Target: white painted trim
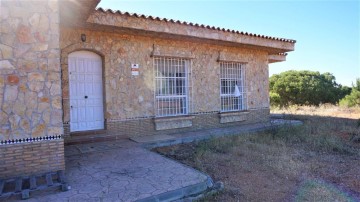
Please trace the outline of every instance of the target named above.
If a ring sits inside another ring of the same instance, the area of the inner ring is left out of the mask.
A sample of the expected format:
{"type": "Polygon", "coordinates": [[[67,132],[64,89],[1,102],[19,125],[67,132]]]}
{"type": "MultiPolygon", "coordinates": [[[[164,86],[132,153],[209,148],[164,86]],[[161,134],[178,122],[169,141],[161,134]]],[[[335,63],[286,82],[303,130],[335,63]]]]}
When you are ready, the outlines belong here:
{"type": "Polygon", "coordinates": [[[69,58],[84,58],[93,59],[102,60],[101,56],[100,56],[97,54],[93,52],[87,51],[75,51],[77,52],[73,52],[68,55],[69,58]]]}

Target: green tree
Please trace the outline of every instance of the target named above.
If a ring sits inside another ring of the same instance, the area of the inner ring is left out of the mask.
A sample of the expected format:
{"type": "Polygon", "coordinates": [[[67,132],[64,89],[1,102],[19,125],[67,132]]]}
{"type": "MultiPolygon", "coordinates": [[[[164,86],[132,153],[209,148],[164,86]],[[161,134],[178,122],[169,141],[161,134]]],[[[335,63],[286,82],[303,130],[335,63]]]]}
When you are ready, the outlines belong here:
{"type": "Polygon", "coordinates": [[[340,89],[340,94],[339,95],[340,99],[345,97],[345,96],[350,94],[352,90],[352,88],[347,86],[341,86],[340,89]]]}
{"type": "Polygon", "coordinates": [[[353,88],[354,88],[358,91],[360,91],[360,78],[358,78],[357,77],[356,82],[357,83],[353,84],[353,88]]]}
{"type": "Polygon", "coordinates": [[[322,103],[330,103],[334,104],[336,103],[347,94],[349,93],[347,88],[336,83],[335,77],[330,73],[326,73],[320,74],[319,72],[309,71],[299,71],[291,70],[282,73],[271,76],[269,81],[270,85],[270,100],[272,105],[287,106],[292,104],[305,105],[318,105],[322,103]]]}
{"type": "Polygon", "coordinates": [[[339,104],[342,106],[351,107],[359,106],[360,108],[360,78],[358,78],[357,80],[356,78],[356,83],[353,87],[351,91],[351,94],[347,95],[342,99],[341,99],[339,104]]]}

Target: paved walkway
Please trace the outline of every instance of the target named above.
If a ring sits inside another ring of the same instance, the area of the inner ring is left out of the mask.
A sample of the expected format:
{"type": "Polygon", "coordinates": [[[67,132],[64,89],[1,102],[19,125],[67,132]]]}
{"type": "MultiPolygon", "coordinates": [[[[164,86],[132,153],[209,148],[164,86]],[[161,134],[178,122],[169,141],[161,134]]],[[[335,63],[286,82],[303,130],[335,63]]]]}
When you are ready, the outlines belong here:
{"type": "MultiPolygon", "coordinates": [[[[242,126],[214,129],[177,134],[153,136],[149,137],[133,138],[135,142],[126,139],[119,141],[94,143],[66,146],[65,150],[66,164],[66,172],[68,181],[71,186],[71,190],[64,192],[56,190],[32,192],[31,197],[28,201],[49,201],[53,202],[60,201],[169,201],[200,193],[213,185],[211,178],[204,174],[196,170],[152,152],[142,146],[149,148],[153,147],[183,143],[229,135],[234,135],[262,130],[273,126],[286,124],[295,125],[302,124],[298,121],[289,121],[277,120],[269,124],[254,124],[242,126]]],[[[20,199],[19,195],[5,201],[20,199]]]]}
{"type": "MultiPolygon", "coordinates": [[[[40,202],[72,201],[134,201],[142,199],[144,201],[170,200],[181,198],[186,195],[200,193],[212,185],[211,179],[206,175],[194,169],[181,164],[144,149],[139,144],[129,141],[94,143],[90,144],[66,146],[66,170],[68,181],[71,186],[71,190],[64,192],[57,190],[32,192],[31,197],[28,201],[40,202]]],[[[10,199],[20,199],[19,195],[10,199]]]]}

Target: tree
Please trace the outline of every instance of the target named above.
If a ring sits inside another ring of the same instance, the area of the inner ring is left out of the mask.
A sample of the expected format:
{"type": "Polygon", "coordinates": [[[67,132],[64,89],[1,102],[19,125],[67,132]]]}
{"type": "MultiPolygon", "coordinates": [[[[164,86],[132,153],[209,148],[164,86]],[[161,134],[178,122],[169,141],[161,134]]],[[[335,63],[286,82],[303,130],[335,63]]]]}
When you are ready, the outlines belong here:
{"type": "Polygon", "coordinates": [[[360,78],[358,78],[357,80],[356,78],[356,83],[353,87],[351,91],[351,94],[344,96],[346,97],[342,99],[339,104],[342,106],[351,107],[359,106],[360,108],[360,78]]]}
{"type": "Polygon", "coordinates": [[[272,105],[283,106],[287,106],[292,104],[305,105],[318,105],[322,103],[330,103],[335,104],[342,98],[349,93],[347,88],[340,85],[336,83],[336,79],[331,73],[327,73],[321,74],[319,72],[307,71],[299,71],[292,70],[271,76],[269,81],[270,85],[270,100],[272,105]]]}

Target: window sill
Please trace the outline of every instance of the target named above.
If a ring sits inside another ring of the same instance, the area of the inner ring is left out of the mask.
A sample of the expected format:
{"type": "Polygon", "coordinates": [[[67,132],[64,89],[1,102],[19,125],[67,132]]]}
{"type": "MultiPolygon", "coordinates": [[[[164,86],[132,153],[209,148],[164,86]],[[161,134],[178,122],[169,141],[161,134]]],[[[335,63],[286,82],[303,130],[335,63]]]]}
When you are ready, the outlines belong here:
{"type": "Polygon", "coordinates": [[[220,118],[220,123],[240,122],[248,120],[247,119],[247,117],[249,113],[249,111],[237,111],[235,112],[222,112],[219,114],[220,118]]]}
{"type": "Polygon", "coordinates": [[[165,117],[154,118],[155,128],[157,130],[164,130],[180,128],[191,127],[192,125],[192,119],[195,117],[186,115],[185,116],[181,116],[165,117]]]}

